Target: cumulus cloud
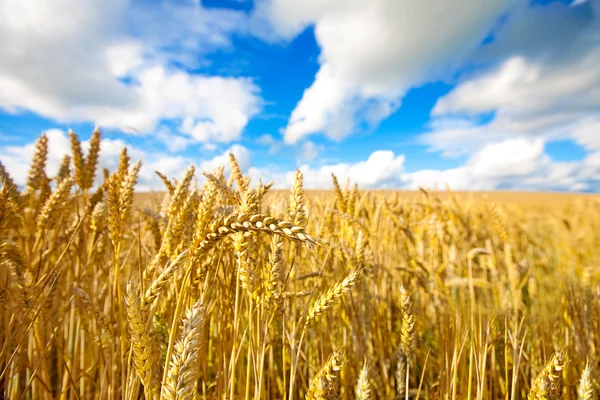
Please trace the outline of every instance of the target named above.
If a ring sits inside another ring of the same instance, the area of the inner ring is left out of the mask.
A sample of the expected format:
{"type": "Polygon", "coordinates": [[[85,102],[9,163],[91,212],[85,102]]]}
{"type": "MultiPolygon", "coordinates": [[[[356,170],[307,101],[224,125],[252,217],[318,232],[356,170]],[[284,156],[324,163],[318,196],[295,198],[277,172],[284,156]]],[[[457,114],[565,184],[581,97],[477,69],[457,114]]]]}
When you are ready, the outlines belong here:
{"type": "MultiPolygon", "coordinates": [[[[469,0],[436,1],[424,2],[416,0],[399,1],[391,0],[370,1],[346,0],[307,1],[301,0],[266,0],[257,5],[253,20],[270,23],[272,30],[264,34],[265,37],[291,38],[308,26],[314,24],[316,38],[321,48],[320,62],[321,66],[312,85],[305,91],[283,132],[287,143],[294,143],[305,136],[322,132],[331,139],[340,140],[352,133],[360,125],[375,126],[399,107],[401,98],[408,89],[423,82],[443,76],[454,68],[473,50],[495,25],[497,19],[516,2],[511,0],[488,2],[469,0]]],[[[265,26],[256,22],[256,26],[265,26]]]]}
{"type": "Polygon", "coordinates": [[[298,150],[298,160],[302,161],[307,162],[313,161],[319,154],[321,152],[326,149],[322,145],[318,145],[311,141],[306,141],[301,143],[298,150]]]}
{"type": "Polygon", "coordinates": [[[520,9],[497,33],[496,41],[482,48],[473,58],[476,62],[498,64],[484,71],[465,76],[462,80],[450,93],[438,100],[432,111],[432,118],[456,118],[464,120],[462,126],[434,126],[431,131],[422,136],[422,140],[434,150],[442,151],[447,155],[476,150],[487,143],[513,137],[540,137],[546,140],[573,139],[587,148],[597,135],[591,134],[600,115],[600,72],[597,67],[600,61],[600,3],[591,2],[572,7],[559,3],[520,9]],[[486,123],[480,123],[481,116],[492,116],[486,123]]]}
{"type": "Polygon", "coordinates": [[[590,151],[594,151],[595,150],[600,151],[600,116],[597,117],[584,119],[573,129],[572,134],[573,137],[576,141],[578,143],[590,151]]]}
{"type": "Polygon", "coordinates": [[[406,188],[413,189],[420,187],[425,187],[433,189],[443,189],[447,186],[454,190],[516,190],[535,191],[542,190],[565,191],[597,191],[600,187],[600,169],[594,164],[595,158],[587,158],[581,161],[565,162],[554,162],[544,151],[544,142],[542,138],[517,137],[487,144],[473,154],[464,165],[457,168],[442,170],[426,170],[405,174],[404,179],[406,188]]]}
{"type": "MultiPolygon", "coordinates": [[[[557,162],[552,160],[544,150],[545,144],[542,138],[517,137],[487,144],[477,151],[461,166],[448,169],[427,169],[415,171],[405,171],[405,155],[397,155],[388,150],[375,151],[365,160],[354,163],[342,163],[317,166],[304,165],[299,168],[303,173],[306,187],[310,189],[332,189],[332,172],[342,183],[349,179],[365,189],[374,188],[405,189],[414,190],[420,187],[443,190],[447,188],[458,191],[496,190],[547,191],[596,191],[600,189],[600,150],[583,160],[571,162],[557,162]]],[[[255,179],[261,178],[265,181],[273,180],[278,188],[289,188],[293,184],[294,172],[269,169],[250,168],[249,173],[255,179]]]]}
{"type": "Polygon", "coordinates": [[[261,108],[259,89],[249,78],[218,77],[191,73],[177,65],[195,67],[202,53],[211,49],[230,46],[229,38],[233,32],[244,30],[244,15],[238,12],[207,9],[194,2],[162,3],[149,7],[127,0],[60,0],[42,3],[32,0],[0,2],[0,40],[4,44],[0,49],[0,108],[13,114],[26,110],[61,122],[86,121],[131,132],[152,133],[162,120],[180,121],[183,133],[196,141],[213,141],[228,142],[238,139],[247,123],[261,108]]]}

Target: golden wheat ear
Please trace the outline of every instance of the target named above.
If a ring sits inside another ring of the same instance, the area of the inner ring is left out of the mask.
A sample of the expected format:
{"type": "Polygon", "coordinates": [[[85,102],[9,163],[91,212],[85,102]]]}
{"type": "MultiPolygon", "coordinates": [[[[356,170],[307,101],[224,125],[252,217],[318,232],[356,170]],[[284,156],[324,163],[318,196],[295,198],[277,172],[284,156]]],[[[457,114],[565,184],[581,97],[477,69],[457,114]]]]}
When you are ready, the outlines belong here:
{"type": "Polygon", "coordinates": [[[87,157],[84,164],[84,171],[83,190],[89,190],[93,186],[96,175],[97,167],[100,153],[101,139],[102,135],[98,127],[95,127],[90,140],[90,146],[87,157]]]}
{"type": "Polygon", "coordinates": [[[360,373],[356,386],[355,391],[356,400],[369,400],[370,398],[371,389],[369,381],[369,366],[366,360],[360,373]]]}
{"type": "Polygon", "coordinates": [[[160,351],[160,347],[156,338],[152,323],[151,322],[149,309],[143,302],[137,284],[130,283],[127,285],[126,300],[126,307],[134,362],[137,374],[141,381],[144,387],[144,392],[147,399],[158,399],[161,385],[162,367],[158,362],[160,351]]]}
{"type": "Polygon", "coordinates": [[[47,161],[48,151],[48,138],[44,132],[36,142],[34,149],[33,157],[31,162],[26,185],[30,192],[33,192],[40,188],[45,177],[47,179],[45,170],[47,161]]]}
{"type": "Polygon", "coordinates": [[[358,268],[349,273],[349,275],[343,280],[337,283],[332,287],[316,301],[313,304],[309,309],[306,319],[305,326],[307,326],[320,315],[332,306],[336,300],[342,296],[346,292],[348,292],[357,281],[362,269],[358,268]]]}
{"type": "Polygon", "coordinates": [[[210,311],[211,305],[198,300],[194,305],[187,313],[183,321],[183,328],[180,338],[175,345],[173,353],[168,367],[167,378],[163,391],[162,399],[175,400],[190,400],[194,399],[197,393],[197,383],[200,375],[198,355],[200,347],[202,328],[210,311]]]}
{"type": "Polygon", "coordinates": [[[320,400],[339,399],[339,373],[343,363],[343,355],[336,351],[330,355],[330,356],[326,362],[311,382],[306,395],[306,400],[320,400]]]}
{"type": "Polygon", "coordinates": [[[566,355],[561,351],[556,351],[542,370],[535,379],[528,396],[528,400],[543,400],[547,399],[552,400],[557,400],[562,398],[562,371],[567,361],[566,355]]]}
{"type": "Polygon", "coordinates": [[[577,391],[578,396],[578,400],[592,400],[594,393],[594,387],[591,378],[591,368],[589,362],[587,362],[585,367],[582,373],[577,391]]]}

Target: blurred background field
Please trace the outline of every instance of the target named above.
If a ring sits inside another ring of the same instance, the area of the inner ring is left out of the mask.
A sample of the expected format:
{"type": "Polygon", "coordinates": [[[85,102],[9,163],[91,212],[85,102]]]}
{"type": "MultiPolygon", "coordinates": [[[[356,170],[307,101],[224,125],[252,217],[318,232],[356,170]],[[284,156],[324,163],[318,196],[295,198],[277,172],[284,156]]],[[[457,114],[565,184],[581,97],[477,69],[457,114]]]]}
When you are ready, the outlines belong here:
{"type": "MultiPolygon", "coordinates": [[[[540,207],[562,207],[574,202],[600,199],[600,195],[593,193],[545,192],[500,191],[486,192],[482,191],[476,192],[451,191],[451,193],[462,201],[477,201],[488,200],[496,203],[540,207]]],[[[418,198],[419,191],[389,190],[360,190],[364,193],[380,194],[389,197],[397,196],[403,200],[414,200],[418,198]]],[[[150,199],[162,199],[166,192],[139,192],[135,194],[135,200],[138,205],[150,199]]],[[[334,195],[334,192],[330,190],[316,190],[306,189],[305,193],[308,199],[313,199],[317,197],[323,198],[334,195]]],[[[289,195],[289,190],[273,189],[266,194],[265,199],[270,199],[273,197],[280,197],[289,195]]],[[[430,191],[433,195],[438,196],[443,199],[448,196],[448,191],[430,191]]]]}

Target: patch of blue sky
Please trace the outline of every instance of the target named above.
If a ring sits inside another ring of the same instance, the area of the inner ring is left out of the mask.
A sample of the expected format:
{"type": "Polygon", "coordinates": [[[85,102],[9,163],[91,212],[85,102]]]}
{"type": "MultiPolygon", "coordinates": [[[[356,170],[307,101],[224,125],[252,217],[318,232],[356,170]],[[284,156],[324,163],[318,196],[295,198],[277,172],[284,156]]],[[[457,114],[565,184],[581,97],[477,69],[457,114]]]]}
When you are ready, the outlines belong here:
{"type": "Polygon", "coordinates": [[[587,153],[585,149],[570,139],[563,139],[561,140],[551,141],[545,144],[545,151],[552,160],[558,162],[569,162],[578,161],[584,158],[587,153]]]}

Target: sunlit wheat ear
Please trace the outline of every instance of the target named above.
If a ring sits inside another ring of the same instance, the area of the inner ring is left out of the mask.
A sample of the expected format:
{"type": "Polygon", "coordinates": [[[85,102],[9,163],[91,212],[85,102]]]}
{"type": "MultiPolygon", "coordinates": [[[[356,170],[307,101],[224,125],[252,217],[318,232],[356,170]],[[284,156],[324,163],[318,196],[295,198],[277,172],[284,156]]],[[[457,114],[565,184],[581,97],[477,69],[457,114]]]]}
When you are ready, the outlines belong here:
{"type": "Polygon", "coordinates": [[[194,229],[194,241],[203,235],[208,224],[212,217],[213,212],[215,208],[215,199],[217,194],[217,190],[213,182],[209,180],[206,183],[198,206],[194,229]]]}
{"type": "Polygon", "coordinates": [[[256,189],[257,198],[257,202],[262,204],[263,199],[265,195],[270,189],[273,186],[274,182],[270,182],[265,185],[263,185],[262,180],[259,179],[259,183],[257,188],[256,189]]]}
{"type": "Polygon", "coordinates": [[[407,358],[410,358],[415,346],[415,340],[414,319],[412,313],[412,302],[410,296],[403,285],[400,288],[400,301],[402,309],[401,343],[402,351],[407,358]]]}
{"type": "Polygon", "coordinates": [[[249,215],[245,214],[236,214],[215,220],[207,230],[206,234],[196,240],[194,247],[194,262],[197,262],[199,257],[215,245],[218,241],[227,236],[239,232],[248,232],[253,231],[279,235],[288,239],[300,242],[305,244],[312,248],[315,245],[319,245],[317,241],[304,231],[304,228],[294,226],[288,222],[282,221],[276,218],[265,216],[258,214],[249,215]]]}
{"type": "Polygon", "coordinates": [[[159,296],[160,292],[163,288],[168,282],[175,272],[182,266],[188,255],[190,251],[185,250],[175,259],[168,264],[168,265],[161,273],[152,283],[145,292],[143,302],[144,305],[149,304],[155,300],[159,296]]]}
{"type": "Polygon", "coordinates": [[[161,180],[167,189],[169,196],[172,196],[175,189],[175,187],[169,179],[164,175],[158,171],[155,171],[156,174],[161,180]]]}
{"type": "Polygon", "coordinates": [[[265,271],[263,279],[264,289],[264,297],[266,302],[271,305],[279,300],[282,290],[282,286],[280,278],[280,271],[282,260],[282,251],[283,239],[279,236],[274,235],[271,240],[271,244],[268,267],[265,271]]]}
{"type": "Polygon", "coordinates": [[[367,362],[365,362],[363,367],[361,370],[355,390],[356,400],[369,400],[370,398],[371,389],[369,381],[369,368],[367,362]]]}
{"type": "Polygon", "coordinates": [[[20,292],[20,297],[19,301],[26,309],[31,299],[31,275],[23,259],[21,249],[13,242],[6,240],[0,241],[0,266],[4,268],[8,267],[8,269],[16,278],[17,285],[20,292]]]}
{"type": "Polygon", "coordinates": [[[197,391],[196,386],[200,371],[199,370],[198,353],[200,346],[202,327],[206,320],[207,313],[209,307],[200,300],[188,311],[186,316],[183,321],[183,328],[180,338],[175,345],[173,354],[168,369],[166,385],[163,389],[163,399],[176,400],[190,400],[195,398],[197,391]]]}
{"type": "Polygon", "coordinates": [[[236,191],[229,187],[222,176],[218,176],[214,174],[203,172],[204,176],[211,182],[219,193],[230,203],[236,205],[240,205],[242,200],[240,194],[236,191]]]}
{"type": "Polygon", "coordinates": [[[405,398],[406,386],[407,360],[406,356],[402,350],[402,345],[398,350],[398,359],[396,363],[396,369],[395,373],[396,383],[396,393],[398,398],[405,398]]]}
{"type": "Polygon", "coordinates": [[[71,158],[69,155],[65,155],[62,160],[57,174],[55,180],[58,184],[59,183],[71,175],[71,158]]]}
{"type": "Polygon", "coordinates": [[[129,169],[129,165],[130,159],[127,148],[125,147],[124,146],[120,154],[119,164],[117,169],[116,174],[121,175],[121,179],[123,179],[129,169]]]}
{"type": "Polygon", "coordinates": [[[347,203],[347,213],[351,215],[354,215],[356,210],[356,205],[358,194],[358,184],[354,183],[353,187],[348,196],[347,203]]]}
{"type": "Polygon", "coordinates": [[[75,179],[78,186],[83,189],[85,185],[85,164],[80,140],[77,134],[71,130],[69,130],[68,133],[70,140],[72,156],[73,156],[73,164],[75,172],[75,179]]]}
{"type": "Polygon", "coordinates": [[[19,209],[17,201],[18,201],[18,197],[17,193],[13,191],[13,186],[5,182],[0,182],[0,239],[4,239],[5,234],[7,234],[9,229],[10,228],[14,227],[17,220],[17,213],[19,209]]]}
{"type": "Polygon", "coordinates": [[[154,399],[158,398],[160,390],[161,370],[157,355],[161,353],[150,319],[148,307],[144,306],[135,284],[129,283],[127,287],[126,299],[127,311],[133,356],[137,374],[144,386],[144,392],[147,399],[154,399]]]}
{"type": "Polygon", "coordinates": [[[134,188],[137,182],[137,178],[141,167],[141,161],[137,161],[133,166],[126,176],[122,183],[120,194],[119,204],[120,208],[120,212],[123,220],[128,215],[131,210],[131,206],[133,201],[133,196],[134,188]]]}
{"type": "Polygon", "coordinates": [[[40,234],[46,229],[50,228],[56,217],[60,210],[65,204],[69,195],[74,182],[71,178],[67,178],[60,183],[55,191],[50,196],[45,203],[37,219],[37,232],[40,234]]]}
{"type": "Polygon", "coordinates": [[[14,181],[6,170],[3,164],[0,161],[0,185],[6,186],[7,190],[10,191],[18,192],[18,187],[15,183],[14,181]]]}
{"type": "Polygon", "coordinates": [[[339,372],[342,366],[343,360],[343,355],[338,352],[334,352],[322,368],[312,380],[306,395],[306,400],[322,400],[339,399],[339,372]]]}
{"type": "Polygon", "coordinates": [[[244,193],[248,190],[249,182],[248,178],[244,176],[238,163],[233,153],[229,153],[229,156],[232,169],[232,175],[234,179],[237,184],[239,193],[244,193]]]}
{"type": "Polygon", "coordinates": [[[85,308],[93,314],[98,324],[104,329],[109,330],[112,328],[108,316],[105,315],[90,298],[88,294],[81,288],[75,287],[72,292],[78,297],[85,308]]]}
{"type": "Polygon", "coordinates": [[[303,175],[300,170],[296,170],[293,189],[292,189],[289,200],[289,207],[288,212],[290,217],[290,221],[295,225],[300,226],[306,226],[306,213],[305,208],[306,208],[304,196],[304,186],[303,175]]]}
{"type": "Polygon", "coordinates": [[[190,165],[185,172],[183,177],[174,189],[168,209],[168,214],[169,218],[174,218],[179,210],[183,204],[186,198],[189,191],[189,186],[195,172],[195,167],[190,165]]]}
{"type": "Polygon", "coordinates": [[[93,186],[96,175],[97,166],[100,153],[101,139],[101,133],[98,127],[95,127],[90,140],[90,145],[87,158],[84,165],[84,184],[83,189],[86,190],[90,189],[93,186]]]}
{"type": "Polygon", "coordinates": [[[566,357],[563,352],[557,351],[543,369],[537,376],[528,395],[528,400],[555,400],[562,399],[562,371],[567,361],[566,357]]]}
{"type": "Polygon", "coordinates": [[[333,182],[334,190],[337,200],[337,206],[339,211],[346,212],[346,208],[347,208],[345,199],[336,176],[332,173],[332,178],[333,182]]]}
{"type": "Polygon", "coordinates": [[[90,219],[90,229],[97,234],[103,230],[106,225],[106,204],[103,202],[98,202],[94,207],[90,219]]]}
{"type": "Polygon", "coordinates": [[[48,140],[45,133],[40,136],[35,145],[33,156],[28,175],[27,188],[32,192],[40,188],[43,178],[47,176],[45,171],[48,152],[48,140]]]}
{"type": "Polygon", "coordinates": [[[577,392],[578,394],[578,400],[593,400],[593,391],[594,387],[590,377],[591,373],[591,368],[589,362],[587,362],[585,367],[581,375],[581,376],[577,392]]]}
{"type": "Polygon", "coordinates": [[[356,282],[363,269],[358,268],[350,272],[350,274],[343,280],[337,283],[332,287],[323,295],[310,307],[306,318],[305,326],[307,326],[316,318],[332,306],[336,300],[340,298],[345,292],[349,291],[356,282]]]}

